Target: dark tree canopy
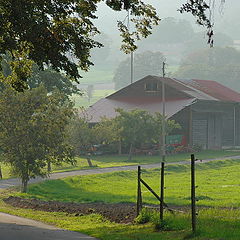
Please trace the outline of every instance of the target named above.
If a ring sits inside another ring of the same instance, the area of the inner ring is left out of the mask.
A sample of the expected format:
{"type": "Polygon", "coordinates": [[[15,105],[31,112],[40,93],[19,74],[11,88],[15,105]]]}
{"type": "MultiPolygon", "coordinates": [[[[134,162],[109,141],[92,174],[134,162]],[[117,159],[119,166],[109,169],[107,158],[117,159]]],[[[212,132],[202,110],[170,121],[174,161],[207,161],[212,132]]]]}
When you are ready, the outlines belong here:
{"type": "MultiPolygon", "coordinates": [[[[41,86],[39,85],[44,85],[48,93],[52,92],[57,89],[66,96],[68,97],[72,95],[73,94],[80,94],[80,91],[74,83],[73,81],[72,81],[66,76],[49,68],[44,70],[39,69],[39,68],[35,63],[32,67],[31,75],[26,81],[26,86],[30,89],[32,89],[41,86]]],[[[8,54],[4,54],[6,55],[2,55],[1,68],[2,66],[2,72],[6,77],[11,76],[12,72],[11,65],[12,57],[8,54]]],[[[0,90],[4,88],[4,83],[0,83],[0,90]]]]}
{"type": "MultiPolygon", "coordinates": [[[[26,81],[31,75],[31,67],[34,62],[42,69],[48,66],[57,71],[63,71],[77,81],[81,76],[79,75],[78,68],[87,71],[93,63],[90,60],[90,50],[95,47],[101,47],[101,43],[94,40],[94,36],[99,33],[93,21],[97,18],[95,14],[98,7],[98,3],[103,2],[103,0],[44,0],[0,0],[0,54],[4,54],[7,52],[12,56],[14,60],[11,65],[12,73],[7,79],[1,74],[0,79],[11,84],[16,90],[21,91],[27,88],[26,81]]],[[[158,24],[160,20],[154,7],[139,0],[105,0],[106,5],[115,11],[120,11],[124,10],[128,11],[131,16],[131,20],[134,25],[134,30],[130,32],[127,26],[127,22],[119,21],[118,25],[123,41],[122,50],[127,53],[136,50],[136,41],[151,34],[152,26],[158,24]]],[[[184,12],[190,12],[196,17],[199,24],[205,25],[209,30],[210,42],[211,44],[212,28],[211,21],[207,18],[206,13],[209,7],[204,0],[188,0],[179,11],[184,12]]]]}
{"type": "MultiPolygon", "coordinates": [[[[23,56],[19,57],[17,53],[24,53],[24,57],[33,61],[42,69],[46,66],[50,66],[57,71],[63,71],[68,75],[77,80],[80,76],[78,72],[78,68],[87,71],[92,63],[89,59],[90,55],[90,50],[95,47],[99,47],[102,45],[92,38],[99,32],[92,21],[97,18],[94,13],[97,11],[97,4],[104,0],[94,0],[90,1],[86,0],[54,0],[50,1],[38,0],[31,1],[27,0],[0,0],[0,54],[5,54],[7,50],[17,62],[22,60],[23,56]],[[72,59],[78,59],[77,63],[72,59]]],[[[132,19],[136,28],[136,32],[129,33],[126,26],[123,21],[118,23],[123,39],[123,44],[122,48],[127,52],[129,48],[136,49],[134,42],[138,38],[149,36],[152,25],[157,24],[159,19],[154,8],[138,0],[131,1],[121,0],[117,1],[113,0],[107,0],[106,4],[115,11],[129,10],[134,18],[132,19]]],[[[22,88],[26,88],[25,82],[30,73],[25,73],[18,62],[18,67],[15,73],[17,78],[24,82],[17,85],[12,84],[17,90],[21,90],[22,88]]],[[[23,61],[20,65],[25,63],[23,61]]]]}

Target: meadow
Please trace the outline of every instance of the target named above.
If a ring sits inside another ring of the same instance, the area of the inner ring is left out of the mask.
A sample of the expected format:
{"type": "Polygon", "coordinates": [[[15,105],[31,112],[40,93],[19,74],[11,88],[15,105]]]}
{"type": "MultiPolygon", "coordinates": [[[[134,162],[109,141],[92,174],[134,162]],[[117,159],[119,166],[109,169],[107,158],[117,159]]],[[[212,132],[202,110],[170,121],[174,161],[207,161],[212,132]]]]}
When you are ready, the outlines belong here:
{"type": "MultiPolygon", "coordinates": [[[[10,206],[4,203],[3,199],[11,195],[26,198],[33,198],[48,201],[54,200],[64,202],[89,203],[136,203],[137,175],[136,171],[126,171],[84,176],[78,176],[56,180],[47,180],[41,183],[30,185],[28,193],[24,194],[18,192],[14,189],[1,192],[0,199],[0,211],[37,220],[57,226],[61,228],[85,233],[103,240],[168,240],[172,239],[177,240],[189,239],[200,240],[239,240],[240,232],[240,182],[239,178],[240,166],[240,159],[233,160],[222,160],[205,163],[198,162],[196,166],[196,182],[198,186],[196,190],[198,211],[197,222],[197,233],[193,235],[191,229],[190,202],[190,168],[189,154],[180,154],[167,157],[168,162],[188,161],[189,164],[176,164],[167,166],[165,176],[165,202],[172,206],[178,206],[185,211],[173,215],[166,211],[164,215],[164,229],[160,231],[155,231],[156,221],[150,221],[144,224],[135,223],[131,224],[120,224],[111,222],[100,215],[96,213],[82,216],[61,212],[46,212],[29,209],[22,209],[10,206]]],[[[93,162],[99,167],[118,165],[126,165],[128,156],[95,156],[93,162]]],[[[159,191],[159,179],[160,169],[142,170],[142,178],[158,193],[159,191]]],[[[219,151],[204,151],[197,154],[198,159],[224,157],[237,152],[219,151]]],[[[138,156],[129,164],[148,163],[152,163],[159,162],[159,156],[138,156]]],[[[143,200],[143,204],[158,204],[155,198],[142,186],[143,200]]],[[[85,159],[78,159],[78,162],[84,162],[83,166],[74,166],[84,168],[87,164],[85,159]]],[[[158,213],[154,213],[154,219],[159,219],[158,213]]],[[[67,166],[63,169],[67,171],[67,166]]]]}
{"type": "MultiPolygon", "coordinates": [[[[20,196],[28,198],[35,198],[47,201],[52,200],[72,202],[84,202],[127,203],[136,202],[136,191],[137,173],[134,171],[123,171],[110,173],[84,176],[78,176],[56,180],[48,180],[36,185],[31,185],[27,194],[20,194],[20,196]]],[[[196,177],[198,205],[212,207],[240,207],[240,182],[239,178],[240,164],[240,160],[225,160],[223,161],[215,161],[207,163],[200,163],[196,165],[196,177]]],[[[177,205],[181,206],[190,204],[190,166],[185,164],[183,165],[177,164],[167,166],[165,176],[165,198],[167,203],[171,205],[177,205]]],[[[142,173],[143,178],[157,193],[159,190],[159,179],[160,169],[144,170],[143,168],[142,173]]],[[[151,204],[158,204],[155,199],[143,186],[143,197],[144,203],[151,204]]]]}
{"type": "MultiPolygon", "coordinates": [[[[165,229],[162,231],[156,231],[152,222],[144,224],[122,224],[112,223],[98,214],[93,214],[85,216],[75,216],[74,214],[58,213],[54,212],[50,213],[28,209],[18,209],[5,204],[1,199],[0,203],[0,211],[31,218],[49,223],[70,230],[83,232],[99,238],[103,240],[115,240],[119,239],[124,240],[154,240],[161,239],[165,240],[170,239],[178,240],[183,239],[210,240],[239,240],[240,232],[240,212],[239,208],[240,204],[240,182],[239,178],[240,160],[225,160],[223,161],[215,161],[207,163],[198,163],[196,167],[196,180],[198,187],[196,191],[198,200],[197,233],[193,236],[191,230],[190,216],[189,212],[177,213],[173,215],[165,211],[165,229]]],[[[87,176],[79,176],[58,180],[50,180],[37,184],[31,185],[27,194],[22,194],[15,192],[15,190],[3,192],[0,199],[6,197],[10,194],[20,196],[26,198],[37,198],[43,200],[53,200],[69,202],[103,202],[107,203],[136,202],[136,172],[132,171],[127,171],[87,176]]],[[[189,165],[181,165],[177,164],[166,167],[166,180],[165,201],[171,205],[175,205],[184,206],[184,209],[188,209],[190,202],[190,172],[189,165]]],[[[144,170],[142,174],[145,181],[158,193],[159,187],[159,169],[152,169],[150,170],[144,170]]],[[[156,200],[143,188],[143,196],[144,204],[157,204],[156,200]]]]}

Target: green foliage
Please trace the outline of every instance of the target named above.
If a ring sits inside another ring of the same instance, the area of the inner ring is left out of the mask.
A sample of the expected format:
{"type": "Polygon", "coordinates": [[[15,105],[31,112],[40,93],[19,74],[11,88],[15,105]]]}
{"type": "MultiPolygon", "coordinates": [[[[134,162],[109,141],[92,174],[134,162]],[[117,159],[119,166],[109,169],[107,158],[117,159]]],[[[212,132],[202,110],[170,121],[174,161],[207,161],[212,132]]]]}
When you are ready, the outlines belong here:
{"type": "Polygon", "coordinates": [[[114,119],[102,118],[100,122],[96,124],[93,128],[93,130],[95,141],[96,143],[105,144],[109,144],[114,143],[120,140],[121,136],[120,135],[121,130],[118,125],[117,119],[114,119]]]}
{"type": "MultiPolygon", "coordinates": [[[[42,69],[46,66],[50,66],[57,71],[63,71],[77,81],[80,76],[78,72],[78,67],[86,72],[92,64],[90,60],[90,50],[96,47],[101,47],[102,45],[93,39],[99,32],[93,22],[97,18],[95,14],[97,10],[99,2],[103,2],[103,0],[84,1],[72,0],[57,0],[49,1],[35,0],[34,2],[26,0],[17,1],[6,0],[0,2],[0,30],[1,34],[0,43],[0,54],[5,54],[7,50],[19,65],[19,59],[15,59],[14,51],[20,53],[25,52],[27,57],[23,59],[27,66],[20,68],[21,72],[11,81],[13,87],[19,91],[25,88],[26,75],[28,75],[28,70],[25,72],[28,65],[27,61],[33,61],[42,69]],[[27,46],[28,52],[26,52],[26,48],[22,51],[23,44],[27,46]]],[[[112,10],[117,11],[127,10],[131,12],[135,28],[133,32],[129,33],[124,21],[118,23],[123,39],[123,44],[122,48],[126,53],[136,48],[135,41],[150,34],[152,26],[157,24],[160,20],[154,8],[150,5],[144,3],[141,1],[109,0],[105,2],[112,10]]]]}
{"type": "MultiPolygon", "coordinates": [[[[155,142],[158,142],[159,140],[159,138],[162,134],[162,130],[163,116],[159,113],[156,112],[153,118],[154,137],[153,138],[155,142]]],[[[166,120],[165,118],[165,134],[168,135],[174,130],[177,129],[181,129],[181,128],[180,124],[176,123],[175,120],[166,120]]]]}
{"type": "MultiPolygon", "coordinates": [[[[91,147],[91,146],[94,142],[94,137],[93,132],[88,123],[86,118],[84,117],[80,117],[78,112],[77,112],[70,122],[67,128],[68,134],[68,140],[71,145],[74,149],[76,155],[80,155],[86,153],[91,147]]],[[[82,113],[83,114],[84,110],[82,113]]]]}
{"type": "MultiPolygon", "coordinates": [[[[38,66],[36,64],[32,64],[30,65],[29,66],[29,72],[25,80],[25,88],[29,88],[30,89],[38,87],[41,85],[45,85],[44,86],[48,92],[49,93],[50,93],[57,89],[65,95],[67,96],[71,96],[73,94],[80,94],[80,91],[74,83],[69,78],[58,72],[54,71],[53,70],[49,68],[44,70],[40,70],[38,66]]],[[[4,54],[6,55],[2,55],[2,59],[1,63],[2,73],[6,79],[12,78],[14,74],[14,70],[12,66],[12,63],[16,64],[16,61],[13,61],[13,59],[10,54],[4,54]]],[[[0,88],[4,89],[4,83],[0,82],[0,88]]]]}
{"type": "MultiPolygon", "coordinates": [[[[33,62],[32,60],[28,58],[29,52],[29,47],[25,44],[21,44],[18,50],[12,50],[11,55],[9,51],[6,51],[8,56],[7,55],[8,62],[5,61],[5,65],[4,63],[3,66],[8,65],[5,69],[7,71],[0,71],[0,83],[8,84],[10,85],[16,90],[20,92],[28,88],[26,81],[32,74],[32,70],[33,62]]],[[[3,56],[0,56],[0,61],[2,57],[3,56]]],[[[0,88],[3,88],[3,84],[2,86],[0,88]]],[[[0,66],[1,70],[2,66],[0,66]]],[[[1,41],[0,44],[1,46],[1,41]]],[[[1,49],[0,52],[1,54],[1,49]]]]}
{"type": "Polygon", "coordinates": [[[59,93],[55,92],[50,95],[47,92],[42,86],[22,93],[18,93],[8,88],[0,93],[0,120],[1,124],[0,129],[0,147],[3,151],[3,160],[12,166],[14,173],[22,179],[23,186],[22,191],[26,191],[28,179],[38,176],[45,176],[47,173],[44,168],[47,163],[61,164],[61,162],[65,161],[70,163],[74,161],[71,147],[65,143],[65,127],[67,124],[73,113],[72,104],[63,100],[63,96],[59,93]]]}
{"type": "Polygon", "coordinates": [[[144,224],[149,222],[153,222],[155,219],[155,214],[157,214],[158,219],[159,217],[159,213],[151,209],[147,208],[143,208],[140,213],[135,219],[136,223],[140,224],[144,224]]]}
{"type": "MultiPolygon", "coordinates": [[[[191,235],[190,224],[190,213],[178,214],[172,216],[166,212],[165,218],[167,224],[171,224],[171,231],[155,231],[153,224],[118,224],[109,221],[98,214],[93,214],[82,216],[77,216],[74,214],[59,212],[51,212],[39,211],[31,209],[25,209],[15,208],[0,201],[0,210],[3,212],[32,219],[43,222],[68,230],[84,233],[102,240],[117,240],[121,239],[128,240],[160,240],[181,240],[185,239],[200,240],[212,239],[217,240],[239,240],[240,230],[240,225],[239,221],[240,211],[237,209],[204,209],[199,212],[198,221],[198,226],[199,230],[197,236],[191,235]]],[[[7,197],[6,193],[3,197],[7,197]]]]}
{"type": "Polygon", "coordinates": [[[152,127],[152,117],[147,111],[135,109],[131,111],[126,111],[122,109],[116,109],[116,112],[120,115],[116,117],[117,124],[119,129],[120,129],[120,133],[122,140],[134,145],[138,142],[144,143],[149,137],[151,135],[152,127]]]}
{"type": "MultiPolygon", "coordinates": [[[[131,159],[132,149],[135,147],[140,146],[147,143],[159,143],[160,136],[162,135],[162,117],[160,113],[155,113],[155,115],[152,115],[146,111],[137,109],[130,111],[125,111],[122,109],[116,109],[116,112],[120,115],[116,117],[117,124],[119,131],[119,135],[121,139],[125,143],[130,146],[129,155],[131,159]]],[[[181,126],[172,120],[165,120],[166,128],[166,133],[169,134],[173,130],[181,126]]]]}
{"type": "Polygon", "coordinates": [[[30,89],[32,89],[38,87],[42,84],[50,94],[52,91],[57,90],[64,94],[64,95],[69,97],[73,94],[80,94],[80,91],[74,83],[66,76],[49,68],[44,70],[40,70],[35,64],[33,67],[33,72],[31,76],[27,81],[27,83],[30,89]]]}
{"type": "MultiPolygon", "coordinates": [[[[134,82],[148,75],[160,75],[162,62],[164,61],[164,57],[162,53],[158,52],[155,52],[147,51],[142,53],[136,54],[134,54],[134,82]]],[[[126,85],[130,84],[130,59],[129,57],[124,60],[124,61],[120,62],[120,63],[116,70],[113,79],[114,84],[115,82],[115,89],[119,89],[126,86],[126,85]]]]}

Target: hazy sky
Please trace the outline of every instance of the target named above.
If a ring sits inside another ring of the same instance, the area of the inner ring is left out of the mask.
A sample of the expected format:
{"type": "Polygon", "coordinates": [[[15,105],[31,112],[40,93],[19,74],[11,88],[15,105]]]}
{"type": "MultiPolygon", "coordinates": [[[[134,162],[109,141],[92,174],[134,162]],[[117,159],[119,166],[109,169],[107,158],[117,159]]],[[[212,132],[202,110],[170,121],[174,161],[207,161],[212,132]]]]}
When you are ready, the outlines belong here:
{"type": "MultiPolygon", "coordinates": [[[[240,2],[239,0],[226,0],[223,8],[222,9],[220,4],[221,0],[216,0],[214,19],[215,19],[215,27],[216,31],[224,32],[230,35],[234,38],[236,38],[240,35],[238,26],[240,25],[240,16],[239,12],[240,2]]],[[[195,22],[194,17],[189,14],[185,13],[186,14],[180,14],[177,10],[181,5],[188,0],[145,0],[146,3],[150,3],[156,8],[158,13],[161,18],[174,17],[180,19],[187,19],[192,23],[194,28],[198,31],[204,30],[198,26],[195,22]]],[[[116,25],[118,20],[122,20],[126,17],[127,13],[125,12],[117,13],[111,10],[103,3],[101,3],[97,14],[99,18],[96,23],[100,30],[114,37],[115,33],[117,33],[117,29],[116,25]]]]}

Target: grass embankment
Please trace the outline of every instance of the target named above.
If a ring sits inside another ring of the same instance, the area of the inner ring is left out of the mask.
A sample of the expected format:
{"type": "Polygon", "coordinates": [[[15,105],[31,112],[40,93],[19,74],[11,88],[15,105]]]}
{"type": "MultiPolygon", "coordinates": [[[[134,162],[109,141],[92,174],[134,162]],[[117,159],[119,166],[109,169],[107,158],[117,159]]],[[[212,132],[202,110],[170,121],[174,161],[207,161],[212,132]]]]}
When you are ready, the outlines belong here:
{"type": "MultiPolygon", "coordinates": [[[[119,155],[103,155],[101,156],[92,156],[92,162],[94,166],[99,168],[110,167],[130,165],[141,165],[146,164],[159,163],[161,159],[159,156],[146,156],[140,155],[134,156],[130,162],[127,155],[117,156],[119,155]]],[[[196,153],[198,159],[221,158],[232,156],[240,155],[240,152],[233,151],[219,150],[207,150],[196,153]]],[[[61,166],[53,166],[53,172],[58,172],[71,171],[85,169],[89,168],[87,161],[85,157],[76,157],[76,165],[73,166],[68,164],[64,164],[61,166]]],[[[166,162],[170,162],[189,161],[190,155],[189,153],[179,153],[181,154],[170,155],[166,157],[166,162]]],[[[14,177],[10,171],[10,167],[2,164],[3,179],[14,177]]]]}
{"type": "MultiPolygon", "coordinates": [[[[87,216],[75,216],[71,214],[57,213],[47,213],[39,211],[16,209],[8,206],[1,201],[0,211],[2,211],[47,222],[69,230],[80,231],[105,240],[128,240],[133,239],[138,240],[177,239],[220,240],[226,239],[233,240],[239,240],[240,232],[240,210],[230,208],[233,207],[239,207],[240,203],[240,188],[239,180],[240,160],[228,160],[224,161],[218,161],[197,165],[196,173],[197,177],[197,195],[200,200],[197,205],[214,206],[215,208],[199,210],[198,221],[198,233],[195,237],[190,235],[190,217],[188,213],[179,213],[173,216],[166,212],[165,217],[169,231],[155,232],[152,224],[139,225],[135,224],[131,225],[123,225],[109,222],[101,217],[100,215],[94,214],[87,216]],[[225,209],[217,207],[230,207],[225,209]]],[[[68,178],[60,180],[45,181],[43,183],[30,186],[28,194],[19,194],[27,198],[35,197],[44,200],[73,201],[76,202],[135,202],[136,192],[136,172],[119,172],[90,176],[81,176],[68,178]]],[[[166,202],[172,204],[185,205],[189,204],[190,188],[190,177],[189,166],[183,165],[167,166],[166,175],[166,202]]],[[[143,171],[143,177],[157,192],[159,188],[159,169],[143,171]]],[[[148,193],[143,190],[143,199],[145,203],[156,203],[155,199],[148,193]]]]}
{"type": "MultiPolygon", "coordinates": [[[[109,203],[126,202],[135,202],[136,196],[136,181],[137,173],[133,171],[126,171],[113,173],[83,176],[77,176],[64,179],[54,180],[48,180],[38,184],[30,186],[28,194],[21,194],[21,196],[33,198],[37,198],[43,200],[51,200],[75,202],[105,202],[109,203]]],[[[240,182],[239,178],[240,164],[240,160],[227,160],[223,161],[215,161],[207,163],[199,163],[196,167],[197,197],[199,200],[198,205],[221,207],[240,207],[240,182]]],[[[172,165],[166,167],[165,186],[166,184],[165,196],[166,202],[175,205],[186,205],[190,203],[190,165],[172,165]]],[[[142,177],[157,193],[159,190],[159,169],[153,169],[151,170],[143,170],[142,177]]],[[[145,203],[157,204],[154,197],[147,191],[143,190],[143,199],[145,203]]]]}

